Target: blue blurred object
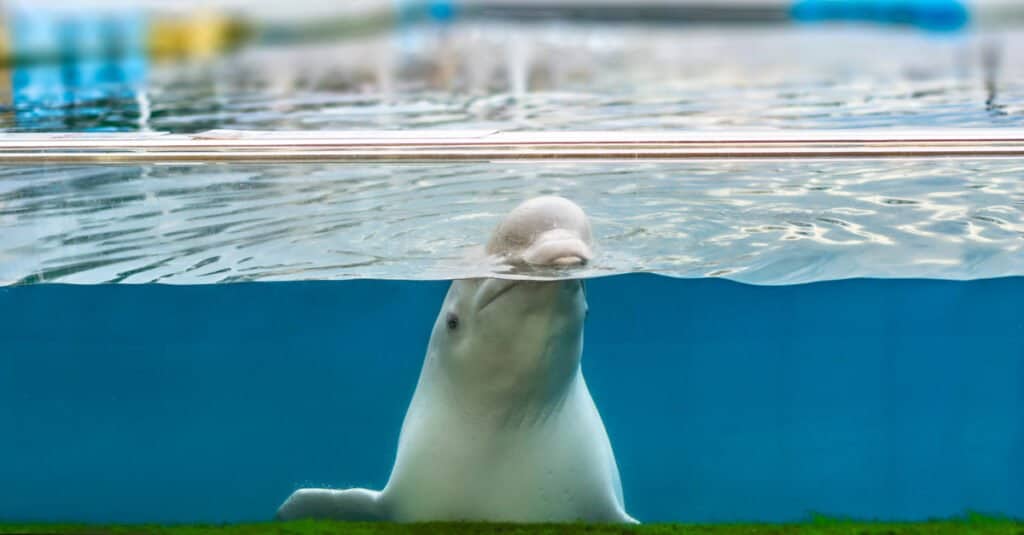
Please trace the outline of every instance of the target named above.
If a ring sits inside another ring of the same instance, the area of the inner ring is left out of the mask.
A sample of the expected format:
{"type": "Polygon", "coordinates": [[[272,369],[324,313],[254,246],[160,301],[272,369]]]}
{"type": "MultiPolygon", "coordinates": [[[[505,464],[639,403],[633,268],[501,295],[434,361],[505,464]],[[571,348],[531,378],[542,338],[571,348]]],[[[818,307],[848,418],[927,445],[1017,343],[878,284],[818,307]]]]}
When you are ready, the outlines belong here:
{"type": "Polygon", "coordinates": [[[753,24],[797,22],[808,23],[851,22],[910,26],[925,30],[946,31],[962,29],[971,21],[971,12],[966,3],[959,0],[783,0],[757,3],[729,2],[712,3],[683,0],[651,0],[639,3],[584,0],[555,0],[543,3],[523,3],[510,0],[397,0],[399,22],[418,21],[447,22],[457,18],[462,19],[532,20],[547,19],[613,22],[633,21],[666,24],[708,23],[753,24]]]}
{"type": "MultiPolygon", "coordinates": [[[[13,63],[11,76],[12,102],[18,124],[52,123],[55,128],[76,130],[74,117],[82,116],[82,106],[94,106],[97,114],[107,113],[111,107],[102,104],[111,99],[132,99],[145,80],[148,64],[145,48],[146,19],[139,10],[96,12],[50,9],[23,9],[12,9],[10,22],[13,63]]],[[[88,130],[107,130],[102,125],[88,130]]]]}
{"type": "Polygon", "coordinates": [[[431,18],[436,21],[445,22],[452,20],[456,14],[456,9],[452,2],[448,0],[435,0],[428,2],[427,8],[431,18]]]}
{"type": "Polygon", "coordinates": [[[451,0],[395,0],[394,5],[396,14],[395,19],[400,26],[426,22],[449,22],[455,19],[458,12],[456,4],[451,0]]]}
{"type": "Polygon", "coordinates": [[[47,60],[73,61],[78,58],[100,56],[104,57],[144,55],[148,20],[141,9],[104,10],[100,11],[87,10],[21,7],[14,7],[8,12],[13,60],[21,62],[33,62],[47,60]]]}
{"type": "Polygon", "coordinates": [[[910,25],[924,29],[944,31],[961,29],[969,24],[970,18],[969,10],[965,4],[956,0],[798,0],[791,8],[792,19],[802,22],[826,22],[843,21],[888,24],[910,25]]]}

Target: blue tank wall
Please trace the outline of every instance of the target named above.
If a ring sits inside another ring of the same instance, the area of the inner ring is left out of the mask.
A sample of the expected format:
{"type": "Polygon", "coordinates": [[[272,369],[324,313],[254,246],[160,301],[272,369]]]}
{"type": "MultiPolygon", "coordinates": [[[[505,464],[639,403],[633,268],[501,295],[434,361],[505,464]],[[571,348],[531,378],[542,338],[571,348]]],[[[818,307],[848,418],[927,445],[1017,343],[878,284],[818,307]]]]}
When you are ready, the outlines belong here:
{"type": "MultiPolygon", "coordinates": [[[[1024,279],[960,282],[858,280],[783,287],[755,287],[722,280],[681,280],[634,274],[590,281],[584,370],[616,450],[630,512],[644,521],[786,520],[803,518],[812,511],[866,518],[920,519],[972,510],[1024,516],[1024,279]]],[[[0,519],[147,522],[267,520],[290,491],[299,485],[383,486],[389,471],[401,422],[446,283],[348,281],[197,286],[32,286],[0,289],[0,519]]]]}

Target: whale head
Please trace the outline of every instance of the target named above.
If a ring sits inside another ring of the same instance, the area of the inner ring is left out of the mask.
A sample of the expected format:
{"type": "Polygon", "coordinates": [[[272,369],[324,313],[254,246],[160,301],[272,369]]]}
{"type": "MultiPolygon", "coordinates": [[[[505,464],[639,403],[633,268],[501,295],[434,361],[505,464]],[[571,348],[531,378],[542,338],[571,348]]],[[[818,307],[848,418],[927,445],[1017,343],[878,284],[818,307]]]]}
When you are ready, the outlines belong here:
{"type": "MultiPolygon", "coordinates": [[[[582,351],[584,321],[587,311],[583,282],[575,279],[541,281],[488,278],[453,281],[434,326],[428,354],[469,404],[498,413],[521,413],[532,406],[543,407],[566,390],[577,375],[582,351]]],[[[510,212],[495,229],[487,245],[488,254],[519,269],[561,270],[584,265],[592,259],[592,232],[587,216],[579,206],[565,198],[546,196],[526,201],[510,212]]]]}
{"type": "Polygon", "coordinates": [[[541,267],[566,267],[584,265],[591,260],[592,234],[589,221],[584,211],[572,201],[557,196],[544,196],[531,199],[519,205],[504,218],[492,234],[487,246],[487,253],[500,258],[511,264],[541,267]]]}

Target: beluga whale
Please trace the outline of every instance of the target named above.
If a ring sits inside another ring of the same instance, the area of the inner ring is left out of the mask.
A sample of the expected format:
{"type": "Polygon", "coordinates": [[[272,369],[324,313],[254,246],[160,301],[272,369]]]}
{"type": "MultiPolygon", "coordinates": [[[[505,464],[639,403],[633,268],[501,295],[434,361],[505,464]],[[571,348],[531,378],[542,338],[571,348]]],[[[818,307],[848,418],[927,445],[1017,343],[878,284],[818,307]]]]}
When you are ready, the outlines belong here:
{"type": "MultiPolygon", "coordinates": [[[[583,282],[578,279],[475,278],[452,281],[434,325],[418,382],[403,423],[391,476],[383,490],[304,488],[295,491],[277,510],[277,519],[314,518],[403,522],[446,521],[636,523],[625,508],[619,472],[607,432],[582,375],[581,358],[587,305],[583,282]]],[[[558,196],[533,197],[506,214],[486,244],[486,254],[517,269],[563,270],[587,264],[593,258],[591,225],[585,213],[577,204],[558,196]]]]}

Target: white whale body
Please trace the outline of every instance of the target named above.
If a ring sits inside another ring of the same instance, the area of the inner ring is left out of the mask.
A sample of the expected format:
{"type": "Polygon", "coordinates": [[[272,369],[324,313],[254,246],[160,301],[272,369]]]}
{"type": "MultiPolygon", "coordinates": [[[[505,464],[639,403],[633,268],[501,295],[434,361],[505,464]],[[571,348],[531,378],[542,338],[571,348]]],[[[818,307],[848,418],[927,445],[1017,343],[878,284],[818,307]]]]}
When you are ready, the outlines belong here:
{"type": "MultiPolygon", "coordinates": [[[[278,519],[320,518],[409,522],[423,521],[596,522],[635,523],[626,511],[617,466],[606,430],[586,385],[580,366],[587,304],[581,280],[536,281],[492,279],[469,279],[453,281],[434,325],[421,374],[401,430],[396,458],[388,483],[382,491],[359,489],[299,489],[278,508],[278,519]]],[[[539,197],[521,204],[503,219],[487,244],[487,252],[509,263],[549,268],[583,265],[593,257],[590,224],[582,208],[560,197],[539,197]]]]}

